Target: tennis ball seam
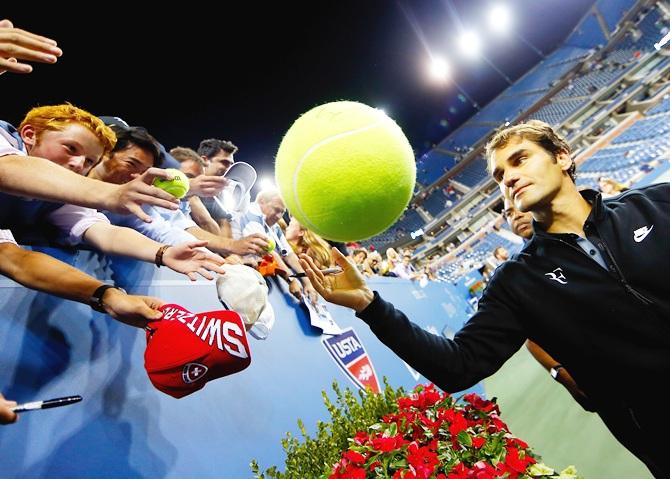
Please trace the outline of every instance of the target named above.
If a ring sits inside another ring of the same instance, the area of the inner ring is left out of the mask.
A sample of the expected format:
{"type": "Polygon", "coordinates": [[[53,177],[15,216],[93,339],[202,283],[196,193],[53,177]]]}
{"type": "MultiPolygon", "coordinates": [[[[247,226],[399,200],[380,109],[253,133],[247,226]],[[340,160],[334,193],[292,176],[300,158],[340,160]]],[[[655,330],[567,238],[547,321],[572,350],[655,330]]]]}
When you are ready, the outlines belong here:
{"type": "Polygon", "coordinates": [[[308,224],[308,228],[320,235],[324,234],[317,226],[312,223],[307,215],[302,208],[298,193],[297,183],[299,174],[303,164],[309,157],[313,153],[320,148],[332,142],[348,136],[355,135],[380,126],[383,122],[383,120],[356,129],[336,134],[313,145],[305,152],[298,162],[294,171],[292,184],[293,186],[293,198],[297,209],[308,224]]]}

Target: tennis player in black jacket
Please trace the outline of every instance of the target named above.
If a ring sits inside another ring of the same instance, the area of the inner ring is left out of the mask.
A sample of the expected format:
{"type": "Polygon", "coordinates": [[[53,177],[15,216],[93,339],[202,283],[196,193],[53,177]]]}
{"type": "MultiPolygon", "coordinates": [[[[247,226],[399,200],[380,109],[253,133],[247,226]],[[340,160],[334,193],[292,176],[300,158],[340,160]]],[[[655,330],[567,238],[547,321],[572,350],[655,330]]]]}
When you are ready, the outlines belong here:
{"type": "Polygon", "coordinates": [[[670,183],[629,191],[604,202],[596,191],[578,191],[573,179],[575,167],[568,143],[546,123],[534,120],[497,132],[487,145],[488,164],[493,176],[518,210],[533,213],[535,234],[520,253],[497,269],[479,303],[478,311],[451,340],[424,331],[368,287],[353,265],[337,251],[332,252],[343,273],[323,276],[307,257],[302,258],[303,266],[316,289],[327,301],[352,308],[382,342],[423,375],[448,392],[462,391],[494,373],[530,338],[568,369],[616,438],[647,465],[655,477],[670,477],[664,433],[657,411],[644,393],[670,378],[670,282],[666,273],[670,272],[670,183]]]}

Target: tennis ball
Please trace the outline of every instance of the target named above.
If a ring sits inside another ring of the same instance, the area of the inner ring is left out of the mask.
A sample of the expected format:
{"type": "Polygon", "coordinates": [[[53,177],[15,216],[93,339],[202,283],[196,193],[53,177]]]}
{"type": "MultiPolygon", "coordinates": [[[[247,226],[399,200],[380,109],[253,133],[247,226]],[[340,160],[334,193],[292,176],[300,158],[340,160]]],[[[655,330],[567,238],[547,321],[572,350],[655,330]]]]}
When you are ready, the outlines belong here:
{"type": "Polygon", "coordinates": [[[289,212],[304,226],[325,238],[338,241],[353,241],[369,238],[384,231],[398,220],[412,196],[416,175],[416,167],[412,148],[399,126],[382,111],[357,102],[338,101],[313,108],[295,121],[285,135],[279,147],[275,164],[275,179],[289,212]]]}
{"type": "Polygon", "coordinates": [[[267,252],[270,253],[274,250],[276,245],[274,240],[272,238],[268,238],[268,245],[266,249],[267,252]]]}
{"type": "Polygon", "coordinates": [[[153,185],[160,188],[178,198],[183,198],[189,190],[190,185],[188,177],[182,171],[172,168],[165,169],[173,178],[172,180],[166,180],[156,177],[153,181],[153,185]]]}

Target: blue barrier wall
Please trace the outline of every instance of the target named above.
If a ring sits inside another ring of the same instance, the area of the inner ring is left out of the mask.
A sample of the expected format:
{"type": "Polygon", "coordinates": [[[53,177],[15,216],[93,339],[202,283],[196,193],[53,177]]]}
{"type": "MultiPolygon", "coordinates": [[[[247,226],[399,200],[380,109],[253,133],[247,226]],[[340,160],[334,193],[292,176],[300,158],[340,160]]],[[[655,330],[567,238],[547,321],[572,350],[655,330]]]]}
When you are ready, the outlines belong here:
{"type": "MultiPolygon", "coordinates": [[[[240,373],[211,382],[202,390],[179,401],[154,390],[143,367],[144,332],[128,327],[79,304],[30,291],[5,278],[0,278],[0,392],[19,402],[76,394],[84,396],[82,404],[23,414],[17,425],[0,428],[0,478],[82,477],[111,478],[181,478],[190,477],[243,478],[252,476],[248,464],[255,457],[263,468],[284,464],[280,441],[287,431],[297,434],[296,418],[302,418],[311,433],[318,419],[328,419],[320,393],[336,380],[344,387],[355,388],[322,345],[320,331],[310,326],[308,316],[287,292],[283,284],[271,283],[271,301],[276,314],[276,325],[266,342],[249,338],[253,358],[250,367],[240,373]]],[[[110,261],[88,252],[71,252],[44,248],[40,249],[102,279],[113,278],[132,293],[154,295],[197,312],[220,309],[214,282],[201,281],[190,283],[184,276],[148,265],[117,259],[110,261]]],[[[369,283],[419,324],[434,332],[457,331],[465,320],[468,307],[462,291],[439,282],[424,286],[394,278],[376,278],[369,283]]],[[[427,380],[418,376],[373,336],[368,327],[348,310],[331,305],[332,316],[341,328],[353,327],[371,359],[380,382],[385,375],[393,386],[412,387],[427,380]]],[[[479,385],[473,390],[484,393],[479,385]]]]}

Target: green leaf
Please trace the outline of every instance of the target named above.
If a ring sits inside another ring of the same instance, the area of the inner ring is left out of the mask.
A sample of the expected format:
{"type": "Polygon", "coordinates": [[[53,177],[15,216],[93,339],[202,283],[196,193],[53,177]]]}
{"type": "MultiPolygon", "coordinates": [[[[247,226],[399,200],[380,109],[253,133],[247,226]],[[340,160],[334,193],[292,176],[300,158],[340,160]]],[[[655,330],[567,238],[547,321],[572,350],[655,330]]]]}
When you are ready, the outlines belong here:
{"type": "Polygon", "coordinates": [[[471,447],[472,445],[472,439],[470,435],[465,431],[460,431],[457,436],[459,443],[467,447],[471,447]]]}
{"type": "Polygon", "coordinates": [[[395,436],[397,433],[397,425],[394,421],[393,423],[391,423],[387,433],[389,437],[395,436]]]}

